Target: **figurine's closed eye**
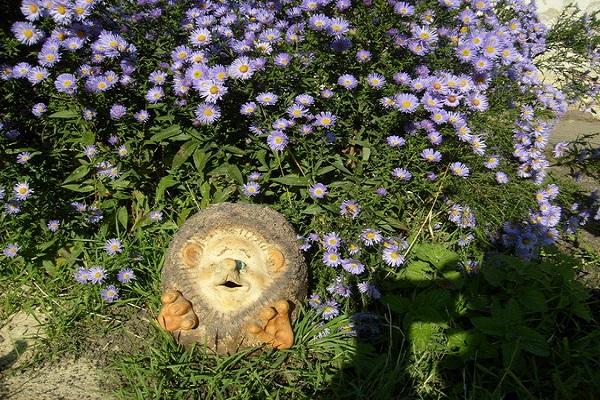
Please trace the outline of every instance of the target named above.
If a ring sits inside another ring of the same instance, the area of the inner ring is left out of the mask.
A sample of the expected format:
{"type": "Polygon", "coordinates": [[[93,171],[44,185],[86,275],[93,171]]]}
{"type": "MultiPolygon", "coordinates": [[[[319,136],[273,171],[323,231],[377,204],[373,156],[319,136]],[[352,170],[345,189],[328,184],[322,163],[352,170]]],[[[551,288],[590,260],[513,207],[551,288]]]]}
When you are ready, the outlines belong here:
{"type": "Polygon", "coordinates": [[[198,245],[194,244],[186,244],[182,251],[182,258],[184,265],[188,267],[192,267],[196,266],[201,254],[201,249],[198,245]]]}

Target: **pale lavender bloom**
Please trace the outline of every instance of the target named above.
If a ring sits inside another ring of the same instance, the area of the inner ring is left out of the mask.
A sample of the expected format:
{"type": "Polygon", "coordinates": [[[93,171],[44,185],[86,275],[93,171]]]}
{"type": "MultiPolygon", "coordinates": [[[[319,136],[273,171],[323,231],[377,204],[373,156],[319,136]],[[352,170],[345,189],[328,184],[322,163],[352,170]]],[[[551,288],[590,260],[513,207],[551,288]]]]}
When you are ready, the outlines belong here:
{"type": "Polygon", "coordinates": [[[110,113],[110,117],[114,120],[118,120],[122,118],[126,113],[126,107],[120,104],[115,104],[111,106],[110,113]]]}
{"type": "Polygon", "coordinates": [[[322,301],[321,297],[317,294],[311,294],[313,295],[309,296],[308,302],[312,309],[320,309],[322,305],[322,301]]]}
{"type": "Polygon", "coordinates": [[[15,195],[16,199],[23,201],[28,199],[34,191],[28,186],[30,185],[26,182],[19,182],[13,187],[13,191],[15,195]]]}
{"type": "Polygon", "coordinates": [[[147,110],[140,110],[134,114],[134,117],[138,122],[143,123],[147,122],[150,116],[147,110]]]}
{"type": "Polygon", "coordinates": [[[552,152],[554,157],[556,158],[560,158],[564,157],[568,149],[569,143],[570,142],[558,142],[554,147],[552,152]]]}
{"type": "Polygon", "coordinates": [[[164,96],[164,92],[162,88],[163,87],[157,86],[148,90],[148,91],[145,96],[145,98],[149,103],[154,104],[160,101],[164,96]]]}
{"type": "Polygon", "coordinates": [[[91,282],[91,275],[89,270],[82,267],[78,268],[79,269],[72,274],[77,282],[83,284],[87,284],[90,280],[91,282]]]}
{"type": "Polygon", "coordinates": [[[338,79],[338,84],[343,87],[350,90],[355,88],[358,84],[358,82],[354,76],[350,74],[342,74],[338,79]]]}
{"type": "Polygon", "coordinates": [[[342,260],[336,249],[332,249],[334,250],[327,250],[323,255],[322,260],[324,264],[330,267],[336,267],[340,265],[342,261],[342,260]]]}
{"type": "Polygon", "coordinates": [[[407,169],[398,167],[392,170],[392,176],[393,176],[403,181],[407,181],[411,180],[412,176],[412,175],[407,169]]]}
{"type": "Polygon", "coordinates": [[[251,197],[255,196],[260,193],[260,185],[256,182],[249,182],[243,185],[243,193],[247,196],[251,197]]]}
{"type": "Polygon", "coordinates": [[[330,300],[324,303],[321,309],[323,319],[328,320],[332,319],[338,316],[339,314],[339,304],[334,300],[330,300]]]}
{"type": "Polygon", "coordinates": [[[151,211],[149,214],[149,219],[153,222],[158,222],[162,221],[163,217],[163,215],[162,211],[158,210],[154,210],[156,211],[151,211]]]}
{"type": "Polygon", "coordinates": [[[36,103],[32,108],[32,114],[37,117],[39,117],[43,115],[46,111],[47,110],[47,106],[43,103],[36,103]]]}
{"type": "Polygon", "coordinates": [[[388,193],[387,189],[383,187],[380,187],[375,190],[376,194],[382,197],[385,197],[388,193]]]}
{"type": "Polygon", "coordinates": [[[335,232],[330,232],[323,236],[323,243],[325,247],[328,251],[332,251],[337,250],[339,246],[340,246],[342,241],[339,235],[335,232]]]}
{"type": "Polygon", "coordinates": [[[304,106],[309,106],[313,104],[314,104],[314,98],[311,96],[307,94],[301,94],[297,96],[296,96],[294,100],[297,103],[304,106]]]}
{"type": "Polygon", "coordinates": [[[130,268],[123,268],[118,272],[117,276],[117,280],[122,283],[126,284],[131,282],[132,281],[136,278],[134,273],[132,269],[130,268]]]}
{"type": "Polygon", "coordinates": [[[34,24],[27,22],[16,22],[12,25],[11,30],[17,40],[21,43],[25,44],[29,46],[33,45],[37,43],[42,39],[44,35],[43,31],[39,30],[34,24]]]}
{"type": "Polygon", "coordinates": [[[395,135],[390,135],[392,136],[388,136],[386,140],[387,140],[388,145],[392,147],[400,147],[404,145],[405,145],[406,141],[405,139],[399,136],[395,135]]]}
{"type": "Polygon", "coordinates": [[[496,180],[499,184],[505,184],[509,182],[509,179],[507,175],[503,172],[497,172],[495,176],[496,180]]]}
{"type": "Polygon", "coordinates": [[[107,240],[103,248],[107,253],[108,254],[112,256],[116,255],[118,253],[122,253],[123,249],[122,248],[122,244],[120,240],[115,238],[114,238],[107,240]]]}
{"type": "Polygon", "coordinates": [[[20,249],[20,247],[18,245],[14,244],[10,243],[12,244],[8,244],[3,250],[3,253],[6,257],[11,258],[12,258],[16,257],[18,252],[20,249]]]}
{"type": "Polygon", "coordinates": [[[88,274],[88,281],[92,282],[93,283],[102,283],[106,277],[106,270],[99,266],[94,266],[89,269],[88,274]]]}
{"type": "Polygon", "coordinates": [[[337,119],[337,117],[330,112],[321,112],[315,116],[315,119],[314,124],[317,126],[328,128],[334,125],[337,119]]]}
{"type": "Polygon", "coordinates": [[[433,149],[429,148],[422,151],[421,156],[424,160],[428,161],[433,163],[441,161],[442,156],[441,153],[433,149]]]}
{"type": "Polygon", "coordinates": [[[38,66],[31,68],[31,69],[27,75],[27,79],[32,85],[36,85],[44,80],[49,76],[49,72],[46,68],[39,66],[38,66]]]}
{"type": "Polygon", "coordinates": [[[11,200],[4,204],[5,211],[7,214],[12,215],[17,214],[21,212],[21,204],[16,200],[11,200]]]}
{"type": "Polygon", "coordinates": [[[203,124],[211,124],[220,118],[221,114],[219,107],[213,104],[206,103],[202,103],[198,105],[195,114],[199,121],[203,124]]]}
{"type": "Polygon", "coordinates": [[[361,209],[359,205],[356,201],[352,200],[345,200],[341,203],[340,207],[340,211],[341,215],[346,216],[348,216],[354,219],[358,216],[361,210],[361,209]]]}
{"type": "Polygon", "coordinates": [[[278,99],[278,96],[271,92],[263,92],[256,97],[257,102],[262,105],[275,105],[278,99]]]}
{"type": "Polygon", "coordinates": [[[342,268],[348,272],[355,275],[359,275],[363,273],[365,269],[364,265],[357,260],[353,259],[346,259],[342,261],[342,268]]]}
{"type": "Polygon", "coordinates": [[[76,77],[72,74],[64,73],[59,75],[55,81],[54,85],[58,92],[66,93],[68,94],[72,94],[76,93],[77,89],[76,77]]]}
{"type": "Polygon", "coordinates": [[[414,112],[419,104],[419,101],[417,97],[411,94],[407,93],[402,93],[394,96],[394,106],[400,111],[404,113],[410,113],[414,112]]]}
{"type": "Polygon", "coordinates": [[[254,114],[257,108],[257,107],[256,103],[252,102],[245,102],[240,108],[240,113],[243,115],[250,115],[254,114]]]}
{"type": "Polygon", "coordinates": [[[484,166],[489,169],[494,169],[498,167],[499,163],[499,156],[495,155],[492,155],[488,157],[488,159],[484,162],[484,166]]]}
{"type": "Polygon", "coordinates": [[[319,199],[324,198],[326,194],[327,196],[328,190],[327,186],[321,183],[316,183],[316,184],[309,188],[309,193],[311,197],[315,199],[319,199]]]}
{"type": "Polygon", "coordinates": [[[460,162],[455,162],[450,164],[450,171],[451,171],[453,175],[461,177],[468,177],[470,172],[469,168],[464,164],[460,162]]]}
{"type": "Polygon", "coordinates": [[[52,233],[57,232],[60,226],[60,221],[58,220],[50,220],[47,225],[47,227],[52,233]]]}
{"type": "Polygon", "coordinates": [[[382,296],[380,292],[376,286],[370,282],[366,281],[357,284],[357,287],[360,293],[362,293],[374,299],[378,299],[382,296]]]}
{"type": "Polygon", "coordinates": [[[397,267],[405,263],[405,258],[397,247],[393,247],[391,248],[387,248],[383,250],[383,259],[386,264],[393,267],[397,267]]]}
{"type": "Polygon", "coordinates": [[[272,150],[283,151],[286,147],[288,143],[288,138],[286,134],[280,131],[276,130],[271,132],[267,138],[267,143],[272,150]]]}
{"type": "Polygon", "coordinates": [[[383,87],[385,85],[386,81],[384,76],[380,74],[376,73],[372,73],[367,76],[367,81],[369,85],[370,86],[375,89],[379,89],[383,87]]]}
{"type": "Polygon", "coordinates": [[[119,289],[117,288],[113,285],[109,285],[109,286],[102,290],[101,292],[101,296],[103,300],[109,303],[111,303],[119,299],[119,289]]]}
{"type": "Polygon", "coordinates": [[[361,232],[360,237],[361,241],[365,244],[365,246],[369,247],[382,242],[383,238],[380,232],[376,230],[368,228],[366,229],[365,229],[361,232]]]}
{"type": "Polygon", "coordinates": [[[31,153],[27,152],[22,152],[17,155],[17,158],[16,162],[20,164],[24,164],[28,163],[31,159],[32,157],[31,153]]]}
{"type": "Polygon", "coordinates": [[[357,51],[356,58],[357,61],[363,63],[369,61],[371,58],[371,54],[369,51],[362,49],[357,51]]]}

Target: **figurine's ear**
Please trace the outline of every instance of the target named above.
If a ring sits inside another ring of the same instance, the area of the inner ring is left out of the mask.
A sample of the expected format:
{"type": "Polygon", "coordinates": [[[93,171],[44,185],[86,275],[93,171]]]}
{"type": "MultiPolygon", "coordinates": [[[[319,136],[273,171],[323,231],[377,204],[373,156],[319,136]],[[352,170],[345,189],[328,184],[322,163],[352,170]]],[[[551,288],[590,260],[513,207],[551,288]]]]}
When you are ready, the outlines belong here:
{"type": "Polygon", "coordinates": [[[190,243],[185,245],[182,251],[182,256],[183,264],[187,267],[192,267],[196,266],[200,257],[201,253],[201,249],[198,245],[190,243]]]}
{"type": "Polygon", "coordinates": [[[285,263],[285,259],[283,253],[279,250],[273,247],[268,249],[268,266],[270,271],[274,272],[278,272],[282,271],[285,263]]]}

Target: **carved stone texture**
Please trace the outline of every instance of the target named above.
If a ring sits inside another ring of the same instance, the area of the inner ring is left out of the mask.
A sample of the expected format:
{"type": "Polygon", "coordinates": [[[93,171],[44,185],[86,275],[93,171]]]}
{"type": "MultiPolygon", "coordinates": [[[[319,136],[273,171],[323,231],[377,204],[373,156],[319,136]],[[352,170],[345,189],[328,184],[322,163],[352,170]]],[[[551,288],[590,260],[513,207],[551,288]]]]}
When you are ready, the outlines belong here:
{"type": "Polygon", "coordinates": [[[159,324],[173,335],[178,342],[184,345],[200,342],[220,353],[231,353],[241,348],[258,346],[264,344],[280,349],[292,347],[294,338],[291,325],[297,304],[306,297],[307,283],[307,269],[303,258],[299,251],[295,232],[281,214],[264,206],[239,203],[221,203],[201,211],[186,221],[171,241],[166,257],[162,277],[162,307],[158,317],[159,324]]]}

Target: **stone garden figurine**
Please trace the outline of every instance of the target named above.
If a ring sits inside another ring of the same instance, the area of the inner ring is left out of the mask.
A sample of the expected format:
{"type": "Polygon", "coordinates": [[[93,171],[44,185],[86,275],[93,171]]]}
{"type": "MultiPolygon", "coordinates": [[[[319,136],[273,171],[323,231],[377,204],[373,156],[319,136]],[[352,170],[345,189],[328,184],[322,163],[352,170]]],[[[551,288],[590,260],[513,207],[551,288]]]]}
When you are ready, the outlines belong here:
{"type": "Polygon", "coordinates": [[[221,353],[236,352],[239,348],[259,346],[263,344],[279,349],[289,349],[294,343],[292,321],[297,304],[306,296],[307,284],[307,270],[303,257],[299,251],[295,233],[282,215],[272,209],[258,205],[238,203],[221,203],[201,211],[186,221],[171,241],[166,257],[162,277],[162,307],[158,316],[158,323],[173,335],[178,342],[184,345],[200,342],[221,353]]]}

